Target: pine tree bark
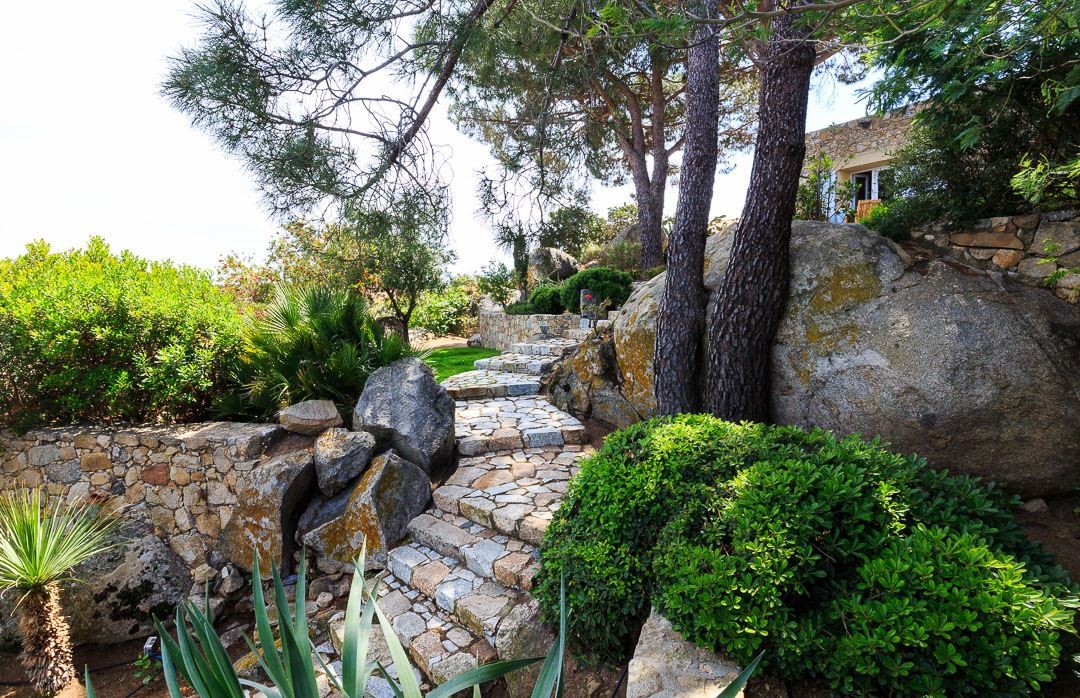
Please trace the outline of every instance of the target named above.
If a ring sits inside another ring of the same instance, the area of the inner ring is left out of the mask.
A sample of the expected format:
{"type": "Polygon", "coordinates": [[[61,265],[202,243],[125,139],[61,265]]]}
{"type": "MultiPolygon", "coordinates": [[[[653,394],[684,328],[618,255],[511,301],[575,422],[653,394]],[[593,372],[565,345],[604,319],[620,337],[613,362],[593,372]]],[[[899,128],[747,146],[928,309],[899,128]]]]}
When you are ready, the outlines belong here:
{"type": "Polygon", "coordinates": [[[635,192],[638,210],[638,221],[640,232],[642,266],[644,270],[653,269],[663,264],[662,235],[663,198],[662,191],[658,196],[651,183],[641,187],[637,187],[635,192]]]}
{"type": "Polygon", "coordinates": [[[43,588],[30,590],[21,601],[19,609],[19,629],[22,641],[21,663],[26,671],[31,684],[42,696],[53,696],[75,680],[76,675],[73,663],[68,624],[61,607],[59,585],[52,583],[43,588]]]}
{"type": "Polygon", "coordinates": [[[759,100],[759,120],[751,177],[742,219],[734,238],[729,262],[722,278],[710,319],[704,402],[708,411],[726,420],[767,420],[768,372],[772,342],[782,314],[789,281],[789,244],[799,178],[805,153],[804,137],[810,80],[815,61],[815,50],[805,29],[789,14],[773,19],[773,32],[764,51],[759,100]]]}
{"type": "MultiPolygon", "coordinates": [[[[662,414],[699,411],[700,407],[700,377],[701,342],[704,329],[706,293],[703,283],[705,242],[716,167],[719,108],[719,40],[714,27],[702,24],[695,31],[688,57],[686,95],[687,110],[684,147],[675,222],[668,248],[668,261],[664,295],[658,314],[654,358],[654,388],[658,411],[662,414]]],[[[716,16],[717,0],[703,0],[701,8],[706,16],[716,16]]]]}

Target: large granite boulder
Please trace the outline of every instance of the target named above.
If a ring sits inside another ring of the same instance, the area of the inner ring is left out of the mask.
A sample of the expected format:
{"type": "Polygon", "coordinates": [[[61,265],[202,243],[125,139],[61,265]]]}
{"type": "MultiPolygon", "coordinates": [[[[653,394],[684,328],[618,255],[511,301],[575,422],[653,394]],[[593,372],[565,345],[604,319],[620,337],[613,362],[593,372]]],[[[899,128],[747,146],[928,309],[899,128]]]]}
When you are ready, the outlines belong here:
{"type": "Polygon", "coordinates": [[[312,453],[304,449],[283,454],[260,463],[250,471],[237,471],[237,505],[221,536],[220,552],[243,570],[250,572],[253,566],[254,551],[258,550],[260,557],[260,570],[268,574],[271,568],[271,561],[285,569],[291,569],[293,552],[296,548],[294,541],[295,523],[315,492],[316,479],[312,453]]]}
{"type": "Polygon", "coordinates": [[[424,362],[416,358],[404,358],[379,369],[370,375],[354,410],[352,430],[372,433],[381,448],[393,448],[405,459],[418,466],[430,475],[450,465],[453,456],[455,439],[455,403],[444,388],[436,382],[433,372],[424,362]]]}
{"type": "MultiPolygon", "coordinates": [[[[194,581],[187,565],[142,522],[125,528],[115,537],[121,544],[89,559],[73,570],[73,580],[63,583],[61,598],[62,607],[70,622],[73,643],[113,644],[144,638],[154,631],[154,616],[167,620],[177,605],[186,599],[194,581]]],[[[12,590],[0,595],[0,649],[11,649],[18,646],[16,618],[12,613],[21,595],[12,590]]]]}
{"type": "Polygon", "coordinates": [[[300,519],[298,530],[305,546],[317,552],[319,568],[332,573],[351,563],[360,553],[366,540],[367,548],[366,566],[369,570],[386,567],[388,550],[406,535],[408,523],[425,509],[431,498],[430,482],[426,473],[414,464],[389,451],[374,458],[363,475],[354,485],[331,498],[317,497],[300,519]]]}
{"type": "Polygon", "coordinates": [[[329,428],[341,426],[344,422],[333,401],[329,400],[308,400],[285,407],[277,414],[278,422],[286,429],[294,433],[311,436],[316,435],[329,428]]]}
{"type": "Polygon", "coordinates": [[[376,440],[369,432],[355,432],[340,428],[331,428],[322,433],[315,442],[314,451],[314,460],[317,483],[321,492],[327,496],[331,496],[342,490],[348,483],[364,471],[376,449],[376,440]]]}
{"type": "Polygon", "coordinates": [[[579,263],[574,257],[559,249],[547,247],[538,247],[529,254],[527,273],[527,279],[530,287],[546,281],[562,281],[577,273],[580,267],[579,263]]]}
{"type": "MultiPolygon", "coordinates": [[[[843,434],[879,435],[899,452],[919,452],[934,466],[994,479],[1027,496],[1069,492],[1080,482],[1080,359],[1080,307],[1062,302],[1044,289],[1009,283],[945,259],[914,260],[895,244],[856,225],[795,222],[792,237],[792,275],[787,306],[772,350],[770,411],[775,422],[824,427],[843,434]]],[[[585,352],[615,354],[604,379],[585,372],[594,362],[574,357],[552,379],[552,394],[558,404],[599,416],[619,427],[654,414],[652,361],[656,317],[666,277],[662,274],[635,290],[613,324],[613,336],[606,350],[586,344],[585,352]]],[[[708,238],[705,285],[714,294],[730,254],[733,227],[708,238]]]]}

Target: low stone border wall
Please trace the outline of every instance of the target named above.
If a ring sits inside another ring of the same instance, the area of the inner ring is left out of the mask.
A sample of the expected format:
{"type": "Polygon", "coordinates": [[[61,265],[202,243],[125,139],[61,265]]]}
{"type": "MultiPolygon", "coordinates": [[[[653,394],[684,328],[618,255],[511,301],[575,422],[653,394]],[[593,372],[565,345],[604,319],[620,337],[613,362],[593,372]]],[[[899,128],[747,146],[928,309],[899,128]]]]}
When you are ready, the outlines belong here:
{"type": "MultiPolygon", "coordinates": [[[[949,230],[943,223],[921,226],[909,232],[911,239],[934,245],[941,252],[979,268],[1003,273],[1013,280],[1032,285],[1043,286],[1046,278],[1058,270],[1080,268],[1080,210],[1041,215],[1033,214],[982,219],[962,230],[949,230]],[[1057,261],[1046,261],[1052,257],[1057,261]]],[[[1071,274],[1057,280],[1050,288],[1058,297],[1073,303],[1080,301],[1080,274],[1071,274]]]]}
{"type": "Polygon", "coordinates": [[[480,313],[478,331],[481,338],[481,346],[504,351],[509,349],[512,344],[529,341],[541,333],[540,324],[547,322],[549,334],[564,335],[566,331],[580,326],[581,315],[565,313],[558,315],[546,314],[524,315],[508,315],[501,311],[484,310],[480,313]]]}
{"type": "Polygon", "coordinates": [[[218,422],[170,426],[61,428],[37,429],[21,435],[0,430],[0,459],[4,488],[42,486],[52,496],[62,496],[73,503],[95,493],[116,496],[130,514],[145,516],[157,533],[189,566],[196,567],[204,562],[206,552],[216,546],[222,530],[231,518],[236,500],[237,471],[250,471],[269,447],[286,434],[278,425],[218,422]]]}

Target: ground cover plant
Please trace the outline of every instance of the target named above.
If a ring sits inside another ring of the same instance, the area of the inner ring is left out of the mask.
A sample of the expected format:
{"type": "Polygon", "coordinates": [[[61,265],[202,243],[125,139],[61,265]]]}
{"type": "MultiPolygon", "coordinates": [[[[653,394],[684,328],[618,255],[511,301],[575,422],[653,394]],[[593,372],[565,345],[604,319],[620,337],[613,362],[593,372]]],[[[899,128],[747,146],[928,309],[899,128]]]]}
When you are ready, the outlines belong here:
{"type": "Polygon", "coordinates": [[[473,363],[477,360],[493,357],[501,353],[497,350],[482,348],[460,347],[442,348],[432,350],[426,355],[425,360],[435,373],[436,380],[440,382],[451,376],[475,369],[473,363]]]}
{"type": "Polygon", "coordinates": [[[613,664],[624,661],[653,605],[689,640],[725,652],[744,665],[763,649],[770,669],[789,679],[820,679],[837,692],[864,695],[1023,695],[1050,681],[1059,660],[1061,634],[1071,632],[1076,606],[1075,592],[1064,572],[1024,534],[1011,515],[1015,501],[977,480],[931,470],[917,456],[901,456],[855,437],[838,439],[828,432],[750,423],[734,424],[699,414],[651,420],[610,435],[597,455],[585,460],[545,538],[535,594],[551,614],[560,576],[565,574],[571,643],[592,658],[613,664]]]}
{"type": "Polygon", "coordinates": [[[115,255],[101,238],[91,238],[85,249],[55,252],[44,243],[32,243],[22,256],[0,261],[0,422],[23,428],[51,423],[187,421],[204,417],[215,395],[224,391],[240,352],[242,317],[229,296],[216,287],[206,273],[191,267],[142,259],[126,251],[115,255]]]}

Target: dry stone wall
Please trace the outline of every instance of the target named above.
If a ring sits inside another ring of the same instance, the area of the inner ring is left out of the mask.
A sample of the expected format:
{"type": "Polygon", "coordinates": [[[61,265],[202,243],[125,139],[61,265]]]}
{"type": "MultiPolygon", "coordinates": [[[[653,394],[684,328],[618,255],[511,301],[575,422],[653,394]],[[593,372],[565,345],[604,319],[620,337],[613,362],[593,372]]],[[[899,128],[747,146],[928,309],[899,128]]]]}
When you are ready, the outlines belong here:
{"type": "Polygon", "coordinates": [[[909,108],[895,111],[882,116],[868,116],[832,126],[806,134],[807,162],[816,155],[824,153],[830,157],[838,168],[844,168],[867,153],[893,154],[907,143],[910,137],[911,120],[915,110],[909,108]]]}
{"type": "Polygon", "coordinates": [[[50,494],[74,502],[112,495],[130,517],[147,519],[158,536],[192,568],[202,565],[208,552],[216,548],[222,529],[230,522],[237,499],[237,474],[251,470],[266,451],[286,433],[274,424],[202,423],[169,427],[161,426],[80,429],[75,427],[40,429],[20,435],[10,431],[0,431],[0,457],[4,489],[41,486],[50,494]]]}
{"type": "Polygon", "coordinates": [[[512,344],[526,342],[541,334],[541,325],[547,323],[549,334],[563,336],[568,330],[580,327],[581,315],[567,313],[561,314],[509,315],[499,310],[485,310],[480,313],[478,330],[481,340],[481,346],[504,351],[508,350],[512,344]]]}
{"type": "Polygon", "coordinates": [[[931,224],[912,229],[909,234],[913,240],[936,248],[937,253],[959,259],[966,264],[992,272],[1000,273],[1010,280],[1031,285],[1048,287],[1061,299],[1076,303],[1080,300],[1080,273],[1057,273],[1080,269],[1080,211],[1067,211],[1044,215],[1032,214],[982,219],[963,229],[951,229],[944,223],[931,224]],[[1051,284],[1046,283],[1052,274],[1055,278],[1051,284]]]}

